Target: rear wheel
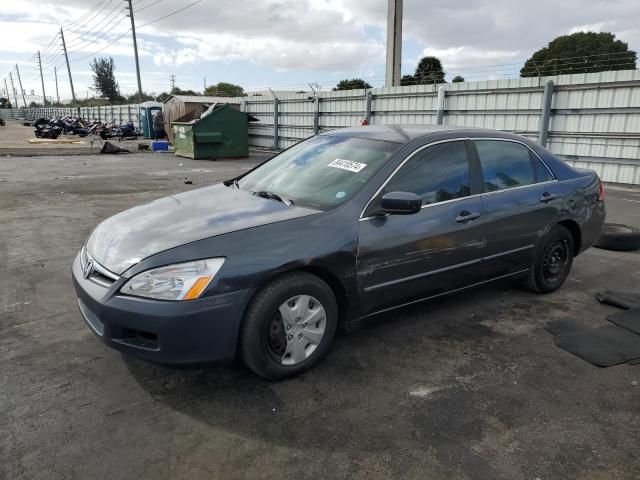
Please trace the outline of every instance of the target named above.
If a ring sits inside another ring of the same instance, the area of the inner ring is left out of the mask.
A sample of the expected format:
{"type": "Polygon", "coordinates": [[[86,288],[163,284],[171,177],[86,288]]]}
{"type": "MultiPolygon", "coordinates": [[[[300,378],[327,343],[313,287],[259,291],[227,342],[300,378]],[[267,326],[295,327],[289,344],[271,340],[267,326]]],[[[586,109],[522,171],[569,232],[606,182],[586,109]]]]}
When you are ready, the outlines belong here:
{"type": "Polygon", "coordinates": [[[334,339],[338,321],[338,313],[336,301],[332,291],[320,278],[305,272],[296,272],[279,278],[262,288],[255,296],[247,310],[240,333],[240,355],[244,363],[256,373],[268,379],[280,379],[298,374],[309,368],[326,355],[334,339]]]}
{"type": "Polygon", "coordinates": [[[528,285],[534,291],[541,293],[549,293],[555,291],[563,284],[570,272],[573,260],[574,244],[573,238],[569,230],[565,227],[561,225],[555,225],[540,242],[536,250],[535,256],[530,269],[528,277],[528,285]]]}

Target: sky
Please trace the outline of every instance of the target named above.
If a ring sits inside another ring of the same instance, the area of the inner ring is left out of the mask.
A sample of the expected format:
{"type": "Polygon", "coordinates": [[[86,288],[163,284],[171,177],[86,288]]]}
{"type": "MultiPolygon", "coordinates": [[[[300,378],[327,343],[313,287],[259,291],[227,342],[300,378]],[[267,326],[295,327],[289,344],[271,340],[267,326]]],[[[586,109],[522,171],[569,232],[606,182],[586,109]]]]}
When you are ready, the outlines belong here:
{"type": "MultiPolygon", "coordinates": [[[[133,0],[144,91],[158,93],[169,90],[171,74],[180,88],[202,91],[205,78],[208,85],[222,81],[236,83],[248,90],[269,88],[309,90],[308,83],[317,82],[322,89],[330,89],[339,79],[361,77],[376,87],[384,83],[387,0],[204,0],[174,15],[169,15],[197,0],[133,0]]],[[[516,77],[522,63],[533,53],[557,36],[578,31],[610,31],[636,51],[640,51],[640,0],[557,0],[404,0],[402,74],[412,74],[419,59],[425,55],[436,55],[441,59],[448,78],[460,74],[468,80],[516,77]]],[[[96,56],[112,56],[116,65],[116,77],[123,93],[130,94],[137,90],[130,24],[122,0],[5,0],[0,13],[0,28],[4,35],[0,47],[0,73],[10,86],[9,71],[18,89],[15,64],[21,70],[24,90],[42,94],[36,52],[41,51],[47,97],[55,94],[54,66],[58,71],[60,99],[70,98],[70,87],[58,32],[62,26],[70,55],[71,69],[77,97],[93,96],[89,61],[96,56]]]]}

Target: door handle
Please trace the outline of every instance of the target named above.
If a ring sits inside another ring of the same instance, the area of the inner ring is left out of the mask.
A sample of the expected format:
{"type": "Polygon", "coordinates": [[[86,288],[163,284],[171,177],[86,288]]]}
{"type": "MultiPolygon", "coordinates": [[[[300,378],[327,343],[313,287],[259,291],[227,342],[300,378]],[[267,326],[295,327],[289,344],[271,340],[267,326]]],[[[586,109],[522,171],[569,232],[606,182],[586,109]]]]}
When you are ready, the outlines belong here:
{"type": "Polygon", "coordinates": [[[479,213],[472,213],[466,210],[463,210],[456,218],[456,222],[460,223],[473,220],[478,218],[482,215],[479,213]]]}
{"type": "Polygon", "coordinates": [[[546,202],[559,198],[557,194],[552,194],[548,192],[544,192],[540,198],[539,201],[543,203],[547,203],[546,202]]]}

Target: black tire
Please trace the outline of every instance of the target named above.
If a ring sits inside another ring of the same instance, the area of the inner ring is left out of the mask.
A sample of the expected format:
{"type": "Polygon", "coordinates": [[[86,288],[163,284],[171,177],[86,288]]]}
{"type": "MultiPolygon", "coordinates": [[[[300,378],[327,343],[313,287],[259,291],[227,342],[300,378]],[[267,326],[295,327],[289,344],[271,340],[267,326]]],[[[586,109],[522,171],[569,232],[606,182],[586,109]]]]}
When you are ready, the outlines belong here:
{"type": "Polygon", "coordinates": [[[595,247],[603,249],[618,251],[631,251],[640,249],[640,230],[631,226],[620,224],[605,223],[603,227],[599,238],[594,244],[595,247]]]}
{"type": "Polygon", "coordinates": [[[328,352],[333,342],[338,323],[338,310],[335,297],[329,286],[319,278],[307,272],[295,272],[279,277],[259,290],[251,302],[245,314],[239,335],[239,355],[244,364],[260,376],[270,380],[277,380],[296,375],[308,369],[322,359],[328,352]],[[270,345],[270,330],[278,321],[279,307],[289,299],[298,295],[308,295],[318,300],[325,311],[325,322],[324,333],[320,342],[308,357],[295,365],[282,365],[270,345]]]}
{"type": "Polygon", "coordinates": [[[570,272],[574,255],[574,241],[571,232],[565,227],[561,225],[555,225],[541,240],[536,248],[534,259],[528,274],[528,285],[531,290],[538,293],[549,293],[555,291],[563,284],[570,272]]]}

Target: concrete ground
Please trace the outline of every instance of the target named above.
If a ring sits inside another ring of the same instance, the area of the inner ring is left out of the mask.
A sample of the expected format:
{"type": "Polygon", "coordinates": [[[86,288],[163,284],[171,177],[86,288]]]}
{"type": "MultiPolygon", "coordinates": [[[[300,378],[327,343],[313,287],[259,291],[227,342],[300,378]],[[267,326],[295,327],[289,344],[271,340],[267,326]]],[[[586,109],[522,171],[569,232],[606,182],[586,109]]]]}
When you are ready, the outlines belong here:
{"type": "MultiPolygon", "coordinates": [[[[291,380],[270,384],[241,367],[173,370],[127,358],[100,343],[80,318],[70,278],[70,262],[95,224],[118,211],[155,198],[220,181],[251,167],[258,159],[209,162],[192,161],[161,154],[147,155],[0,158],[0,479],[285,479],[560,479],[640,479],[640,366],[623,365],[599,369],[555,347],[551,335],[542,329],[545,321],[571,318],[589,325],[605,324],[604,315],[616,309],[599,304],[593,294],[603,288],[640,290],[640,253],[621,253],[591,249],[576,259],[570,278],[560,291],[546,296],[531,294],[514,281],[498,283],[390,313],[352,335],[341,333],[327,359],[306,374],[291,380]]],[[[611,220],[638,224],[639,190],[606,189],[611,220]]]]}
{"type": "MultiPolygon", "coordinates": [[[[80,137],[76,135],[62,135],[58,139],[73,140],[79,143],[29,143],[28,139],[36,139],[34,132],[35,128],[23,126],[22,121],[12,120],[6,120],[6,125],[0,128],[0,157],[5,156],[29,156],[90,154],[99,152],[104,142],[97,136],[80,137]]],[[[120,147],[136,153],[139,143],[150,143],[139,136],[139,140],[126,140],[120,141],[116,138],[107,140],[120,147]]]]}

